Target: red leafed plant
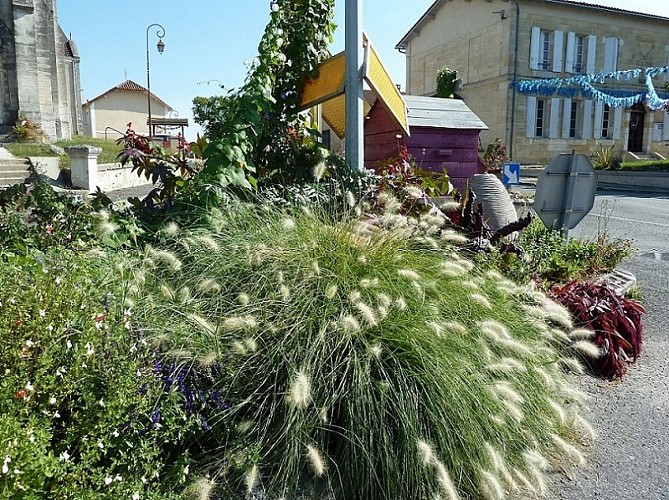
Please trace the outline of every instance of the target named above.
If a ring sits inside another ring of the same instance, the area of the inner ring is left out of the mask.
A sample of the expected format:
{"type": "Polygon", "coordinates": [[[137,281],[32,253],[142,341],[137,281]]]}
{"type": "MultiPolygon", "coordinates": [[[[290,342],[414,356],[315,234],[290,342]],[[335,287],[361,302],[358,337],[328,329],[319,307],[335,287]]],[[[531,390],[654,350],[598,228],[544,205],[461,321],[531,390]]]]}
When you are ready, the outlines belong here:
{"type": "Polygon", "coordinates": [[[601,347],[603,354],[599,359],[593,361],[591,367],[601,376],[610,379],[622,376],[628,368],[628,364],[636,361],[641,352],[643,327],[641,318],[645,310],[641,304],[618,293],[609,286],[601,283],[572,281],[562,286],[554,285],[550,291],[552,298],[567,307],[577,320],[584,326],[594,331],[596,344],[601,347]]]}

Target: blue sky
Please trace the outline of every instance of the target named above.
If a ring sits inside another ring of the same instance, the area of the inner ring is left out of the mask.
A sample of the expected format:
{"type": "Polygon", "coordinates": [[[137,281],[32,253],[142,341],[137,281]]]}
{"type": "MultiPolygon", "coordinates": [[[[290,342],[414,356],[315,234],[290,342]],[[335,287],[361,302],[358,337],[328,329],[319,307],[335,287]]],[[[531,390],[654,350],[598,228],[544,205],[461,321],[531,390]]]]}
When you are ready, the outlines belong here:
{"type": "MultiPolygon", "coordinates": [[[[152,92],[175,108],[181,117],[189,118],[191,123],[186,136],[192,140],[199,129],[192,123],[191,104],[193,97],[220,94],[219,83],[197,84],[209,80],[219,80],[228,88],[238,87],[243,83],[246,72],[245,62],[255,58],[258,43],[269,18],[269,0],[57,0],[59,23],[66,34],[71,34],[80,52],[83,101],[95,97],[127,79],[146,87],[146,30],[149,25],[159,22],[165,29],[165,52],[159,56],[155,46],[158,40],[153,27],[149,33],[152,92]]],[[[405,81],[404,56],[394,49],[395,45],[428,8],[434,0],[362,0],[365,29],[394,80],[403,86],[405,81]]],[[[665,0],[636,0],[631,6],[629,0],[601,0],[586,2],[656,14],[669,17],[669,3],[665,0]]],[[[344,0],[337,2],[336,13],[337,31],[332,49],[333,54],[344,49],[344,0]]]]}

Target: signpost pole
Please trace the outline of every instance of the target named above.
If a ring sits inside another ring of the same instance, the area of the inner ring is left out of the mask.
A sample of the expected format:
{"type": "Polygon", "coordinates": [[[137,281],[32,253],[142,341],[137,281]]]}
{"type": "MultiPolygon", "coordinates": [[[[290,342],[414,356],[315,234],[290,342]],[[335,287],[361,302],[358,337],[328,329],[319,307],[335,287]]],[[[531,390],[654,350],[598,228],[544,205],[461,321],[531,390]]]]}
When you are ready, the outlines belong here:
{"type": "Polygon", "coordinates": [[[567,180],[565,185],[563,210],[561,216],[561,223],[560,225],[562,237],[566,240],[568,238],[569,226],[569,220],[574,210],[574,201],[575,185],[577,181],[578,171],[576,167],[576,159],[575,150],[573,150],[571,156],[566,174],[567,174],[567,180]]]}
{"type": "Polygon", "coordinates": [[[346,121],[345,144],[345,154],[347,162],[353,170],[364,170],[364,132],[363,125],[364,103],[363,74],[362,76],[363,61],[362,10],[362,0],[346,0],[345,7],[345,54],[346,64],[345,87],[345,109],[346,121]]]}

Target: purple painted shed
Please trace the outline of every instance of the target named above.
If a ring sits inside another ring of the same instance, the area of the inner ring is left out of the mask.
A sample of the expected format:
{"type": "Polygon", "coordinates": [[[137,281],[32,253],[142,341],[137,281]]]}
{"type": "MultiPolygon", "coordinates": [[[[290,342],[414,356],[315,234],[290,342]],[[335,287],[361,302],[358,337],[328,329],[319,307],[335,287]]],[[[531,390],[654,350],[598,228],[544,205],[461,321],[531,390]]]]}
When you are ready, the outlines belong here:
{"type": "MultiPolygon", "coordinates": [[[[445,168],[453,185],[461,191],[465,186],[467,179],[475,174],[486,172],[486,167],[480,159],[478,151],[480,131],[489,129],[478,116],[469,109],[464,102],[458,99],[449,99],[403,95],[408,111],[408,121],[411,135],[400,139],[418,163],[424,169],[440,172],[445,168]]],[[[401,133],[383,106],[378,101],[372,106],[365,123],[365,164],[367,168],[375,168],[379,162],[398,155],[398,140],[397,135],[401,133]]]]}

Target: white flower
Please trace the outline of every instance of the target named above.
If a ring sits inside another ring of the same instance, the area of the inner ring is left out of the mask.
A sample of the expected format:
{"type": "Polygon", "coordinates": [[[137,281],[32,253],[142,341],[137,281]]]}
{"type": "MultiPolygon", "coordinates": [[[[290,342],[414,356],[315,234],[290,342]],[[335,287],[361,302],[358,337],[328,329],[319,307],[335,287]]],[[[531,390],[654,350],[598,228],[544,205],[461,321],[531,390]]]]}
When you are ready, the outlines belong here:
{"type": "Polygon", "coordinates": [[[189,473],[189,465],[186,465],[184,468],[184,472],[183,470],[184,475],[188,475],[189,473]]]}
{"type": "Polygon", "coordinates": [[[113,479],[109,476],[105,478],[104,482],[106,486],[112,483],[113,479]]]}
{"type": "Polygon", "coordinates": [[[140,498],[139,492],[135,492],[132,497],[132,500],[139,500],[140,498]]]}
{"type": "Polygon", "coordinates": [[[71,349],[73,346],[70,340],[68,339],[66,342],[66,347],[69,349],[71,349]]]}
{"type": "Polygon", "coordinates": [[[29,348],[33,346],[34,344],[34,342],[30,339],[29,339],[25,341],[25,345],[29,348]]]}
{"type": "Polygon", "coordinates": [[[114,479],[114,481],[121,482],[122,480],[122,476],[118,474],[117,474],[114,479]]]}
{"type": "Polygon", "coordinates": [[[70,459],[71,455],[65,451],[59,455],[59,461],[67,461],[70,459]]]}
{"type": "Polygon", "coordinates": [[[105,405],[105,403],[103,399],[99,400],[98,404],[102,407],[106,406],[105,405]]]}
{"type": "Polygon", "coordinates": [[[29,382],[28,382],[25,387],[27,391],[33,392],[34,390],[34,386],[29,382]]]}
{"type": "Polygon", "coordinates": [[[2,472],[3,474],[7,474],[9,470],[9,468],[6,463],[4,465],[3,463],[2,472]]]}
{"type": "Polygon", "coordinates": [[[119,437],[120,434],[119,433],[117,429],[114,429],[113,434],[112,432],[113,437],[119,437]]]}
{"type": "Polygon", "coordinates": [[[61,416],[58,411],[55,411],[54,414],[54,418],[55,418],[59,419],[61,416]]]}
{"type": "MultiPolygon", "coordinates": [[[[95,351],[93,345],[89,342],[87,342],[85,346],[86,350],[88,356],[93,355],[95,351]]],[[[97,327],[97,324],[101,324],[100,323],[96,323],[96,325],[97,327]]]]}
{"type": "Polygon", "coordinates": [[[62,278],[61,277],[57,277],[55,280],[55,284],[58,286],[62,282],[62,278]]]}
{"type": "Polygon", "coordinates": [[[49,403],[53,405],[54,404],[56,404],[56,398],[52,396],[49,400],[49,403]]]}
{"type": "Polygon", "coordinates": [[[39,310],[39,313],[40,317],[45,317],[46,313],[47,312],[43,309],[39,310]]]}
{"type": "Polygon", "coordinates": [[[98,441],[97,445],[99,449],[104,449],[104,443],[102,441],[98,441]]]}

